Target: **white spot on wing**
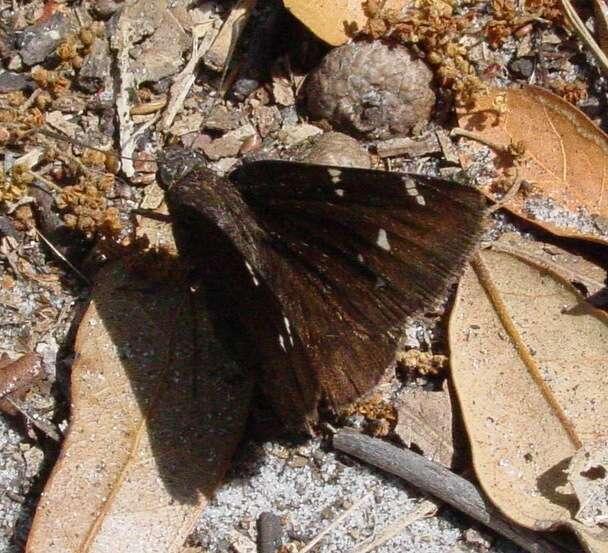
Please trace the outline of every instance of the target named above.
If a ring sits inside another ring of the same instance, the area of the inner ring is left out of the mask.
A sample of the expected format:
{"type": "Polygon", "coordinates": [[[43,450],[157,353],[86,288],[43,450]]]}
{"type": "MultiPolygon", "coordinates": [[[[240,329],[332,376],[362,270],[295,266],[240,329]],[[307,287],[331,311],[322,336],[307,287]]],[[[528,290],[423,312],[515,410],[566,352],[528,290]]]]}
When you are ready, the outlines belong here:
{"type": "Polygon", "coordinates": [[[423,196],[419,192],[417,188],[414,180],[408,178],[403,180],[405,185],[406,191],[410,196],[415,197],[416,202],[420,205],[425,206],[426,204],[423,196]]]}
{"type": "Polygon", "coordinates": [[[252,266],[246,261],[245,260],[245,265],[252,278],[253,284],[254,282],[254,286],[259,286],[259,281],[256,277],[255,273],[252,266]]]}
{"type": "Polygon", "coordinates": [[[341,175],[342,171],[338,169],[333,168],[329,168],[328,171],[329,174],[333,183],[339,183],[341,180],[341,175]]]}
{"type": "Polygon", "coordinates": [[[294,346],[294,342],[290,326],[290,322],[288,318],[284,316],[283,318],[284,322],[288,335],[289,340],[292,347],[294,346]]]}
{"type": "Polygon", "coordinates": [[[357,261],[358,259],[359,263],[363,264],[364,262],[364,258],[362,254],[358,254],[357,257],[357,261]]]}
{"type": "Polygon", "coordinates": [[[342,189],[335,189],[335,194],[339,196],[339,197],[343,197],[344,195],[344,190],[342,189]]]}
{"type": "Polygon", "coordinates": [[[389,243],[386,231],[384,231],[386,230],[381,228],[378,233],[378,236],[376,242],[377,246],[378,246],[386,251],[390,251],[391,249],[390,243],[389,243]]]}
{"type": "Polygon", "coordinates": [[[283,335],[279,333],[278,338],[279,344],[282,349],[286,352],[287,351],[285,345],[283,335]]]}

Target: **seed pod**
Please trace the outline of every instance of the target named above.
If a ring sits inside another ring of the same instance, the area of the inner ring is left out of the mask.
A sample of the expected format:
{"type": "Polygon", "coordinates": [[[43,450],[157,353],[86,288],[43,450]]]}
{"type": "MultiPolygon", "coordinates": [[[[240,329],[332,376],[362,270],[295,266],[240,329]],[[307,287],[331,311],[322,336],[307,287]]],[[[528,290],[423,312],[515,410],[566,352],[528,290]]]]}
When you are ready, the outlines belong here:
{"type": "Polygon", "coordinates": [[[335,128],[345,132],[373,139],[407,135],[414,126],[428,122],[435,100],[435,94],[431,87],[433,73],[422,60],[416,59],[408,49],[402,46],[389,47],[377,41],[370,43],[352,43],[332,50],[314,72],[310,74],[306,84],[307,106],[312,118],[328,120],[335,128]]]}
{"type": "Polygon", "coordinates": [[[95,40],[95,35],[91,30],[90,28],[82,28],[79,33],[79,37],[84,46],[91,46],[95,40]]]}

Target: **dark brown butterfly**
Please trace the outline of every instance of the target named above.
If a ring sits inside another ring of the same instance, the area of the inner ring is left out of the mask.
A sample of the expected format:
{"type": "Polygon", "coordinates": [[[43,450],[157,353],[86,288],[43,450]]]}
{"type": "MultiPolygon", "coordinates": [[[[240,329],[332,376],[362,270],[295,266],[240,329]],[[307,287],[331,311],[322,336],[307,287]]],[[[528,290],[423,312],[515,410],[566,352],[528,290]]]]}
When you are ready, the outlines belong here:
{"type": "Polygon", "coordinates": [[[279,416],[290,425],[312,420],[322,399],[335,409],[356,399],[374,386],[394,359],[399,334],[397,328],[406,318],[434,307],[457,277],[484,230],[486,199],[475,189],[444,180],[417,175],[279,161],[261,161],[243,165],[227,179],[219,177],[193,158],[184,163],[183,152],[168,152],[165,167],[173,167],[174,174],[161,171],[178,247],[202,275],[209,300],[247,336],[259,357],[262,385],[279,416]]]}

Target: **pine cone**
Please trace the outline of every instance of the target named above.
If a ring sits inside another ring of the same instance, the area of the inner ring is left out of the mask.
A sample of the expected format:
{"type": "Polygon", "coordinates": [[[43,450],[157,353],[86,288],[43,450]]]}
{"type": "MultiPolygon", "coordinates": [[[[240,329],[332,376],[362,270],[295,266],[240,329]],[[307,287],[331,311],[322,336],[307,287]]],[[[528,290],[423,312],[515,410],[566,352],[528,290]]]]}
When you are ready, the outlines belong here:
{"type": "Polygon", "coordinates": [[[433,73],[422,60],[416,59],[408,49],[402,46],[388,46],[377,41],[370,43],[354,43],[342,46],[331,51],[316,70],[308,76],[306,86],[307,104],[310,115],[316,119],[325,119],[339,130],[370,139],[381,139],[407,135],[414,126],[428,121],[435,101],[435,94],[431,87],[433,73]]]}

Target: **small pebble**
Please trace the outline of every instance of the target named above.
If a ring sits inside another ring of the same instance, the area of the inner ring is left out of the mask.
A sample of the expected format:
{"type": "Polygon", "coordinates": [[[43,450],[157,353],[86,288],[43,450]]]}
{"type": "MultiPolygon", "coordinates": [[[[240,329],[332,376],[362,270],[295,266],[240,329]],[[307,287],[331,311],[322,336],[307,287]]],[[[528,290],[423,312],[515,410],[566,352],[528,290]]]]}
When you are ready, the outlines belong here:
{"type": "Polygon", "coordinates": [[[528,79],[532,74],[534,70],[534,64],[531,59],[525,58],[518,58],[509,64],[509,68],[512,73],[516,76],[521,78],[528,79]]]}

